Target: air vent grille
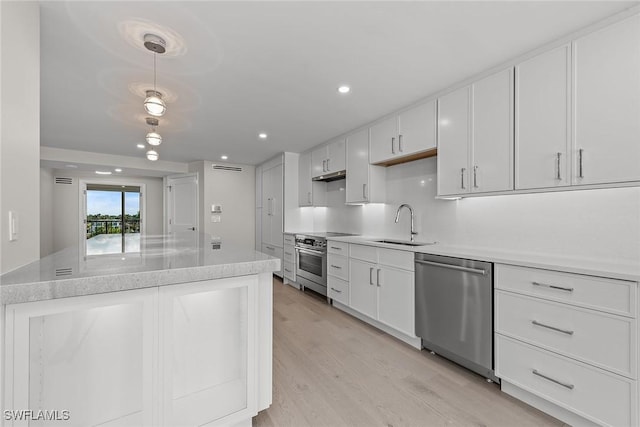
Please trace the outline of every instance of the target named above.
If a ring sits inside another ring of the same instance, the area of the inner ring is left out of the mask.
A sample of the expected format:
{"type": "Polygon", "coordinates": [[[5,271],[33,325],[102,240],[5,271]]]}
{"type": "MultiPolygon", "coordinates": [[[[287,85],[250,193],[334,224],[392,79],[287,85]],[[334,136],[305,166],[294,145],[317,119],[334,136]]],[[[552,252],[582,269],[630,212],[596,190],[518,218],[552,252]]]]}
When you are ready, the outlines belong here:
{"type": "Polygon", "coordinates": [[[59,268],[55,270],[55,276],[57,277],[64,276],[68,276],[73,274],[73,269],[71,268],[59,268]]]}
{"type": "Polygon", "coordinates": [[[228,171],[241,172],[243,169],[240,167],[224,165],[213,164],[212,167],[213,170],[219,170],[228,171]]]}
{"type": "Polygon", "coordinates": [[[55,177],[55,184],[66,184],[68,185],[73,183],[73,179],[69,177],[55,177]]]}

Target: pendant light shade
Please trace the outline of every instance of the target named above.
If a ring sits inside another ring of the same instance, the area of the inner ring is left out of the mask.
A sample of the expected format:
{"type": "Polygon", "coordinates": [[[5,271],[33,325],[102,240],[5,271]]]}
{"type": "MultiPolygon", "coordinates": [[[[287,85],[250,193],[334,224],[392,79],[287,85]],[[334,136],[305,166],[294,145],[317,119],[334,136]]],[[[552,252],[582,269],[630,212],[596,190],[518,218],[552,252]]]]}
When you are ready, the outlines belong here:
{"type": "Polygon", "coordinates": [[[144,103],[144,107],[147,113],[156,117],[162,116],[166,111],[166,105],[162,99],[160,92],[154,91],[147,91],[147,95],[144,103]]]}
{"type": "Polygon", "coordinates": [[[153,150],[149,150],[146,154],[147,159],[151,161],[157,161],[159,157],[158,153],[157,152],[153,150]]]}
{"type": "Polygon", "coordinates": [[[146,138],[147,143],[153,146],[157,146],[161,144],[162,142],[162,138],[160,134],[154,131],[147,133],[146,138]]]}

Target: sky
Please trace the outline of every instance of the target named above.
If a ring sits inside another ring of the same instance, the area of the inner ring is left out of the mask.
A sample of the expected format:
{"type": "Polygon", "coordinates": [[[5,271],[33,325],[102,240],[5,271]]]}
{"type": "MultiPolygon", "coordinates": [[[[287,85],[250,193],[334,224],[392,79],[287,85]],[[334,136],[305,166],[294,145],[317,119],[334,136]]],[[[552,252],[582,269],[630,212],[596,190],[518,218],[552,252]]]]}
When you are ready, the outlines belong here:
{"type": "MultiPolygon", "coordinates": [[[[114,191],[107,191],[87,190],[87,215],[97,214],[116,215],[121,215],[121,193],[114,191]]],[[[134,215],[139,212],[139,193],[133,192],[127,192],[125,195],[125,213],[127,214],[134,215]]]]}

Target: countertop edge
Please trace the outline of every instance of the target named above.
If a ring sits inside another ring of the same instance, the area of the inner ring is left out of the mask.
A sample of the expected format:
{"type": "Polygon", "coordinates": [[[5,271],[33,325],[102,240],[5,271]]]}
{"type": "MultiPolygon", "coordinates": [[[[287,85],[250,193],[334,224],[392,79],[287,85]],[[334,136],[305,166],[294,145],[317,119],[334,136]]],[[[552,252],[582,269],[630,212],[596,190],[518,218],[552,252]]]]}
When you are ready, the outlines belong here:
{"type": "Polygon", "coordinates": [[[640,281],[640,265],[610,263],[598,260],[551,257],[546,258],[539,254],[521,252],[501,253],[497,250],[479,248],[461,247],[440,244],[417,246],[407,246],[375,242],[374,240],[382,240],[384,237],[368,236],[348,236],[344,237],[331,237],[327,240],[378,247],[388,249],[401,250],[414,253],[421,253],[471,259],[489,262],[558,271],[637,282],[640,281]],[[598,266],[593,266],[594,262],[598,266]]]}

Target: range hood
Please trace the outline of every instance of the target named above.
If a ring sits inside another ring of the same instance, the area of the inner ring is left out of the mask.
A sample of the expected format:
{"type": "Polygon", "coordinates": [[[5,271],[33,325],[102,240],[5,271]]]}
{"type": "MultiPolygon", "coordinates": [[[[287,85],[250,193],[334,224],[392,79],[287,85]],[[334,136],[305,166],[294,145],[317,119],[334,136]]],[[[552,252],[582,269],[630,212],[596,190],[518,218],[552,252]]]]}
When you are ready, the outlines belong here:
{"type": "Polygon", "coordinates": [[[329,182],[346,178],[346,170],[342,170],[342,171],[333,172],[312,178],[313,181],[320,181],[329,182]]]}

